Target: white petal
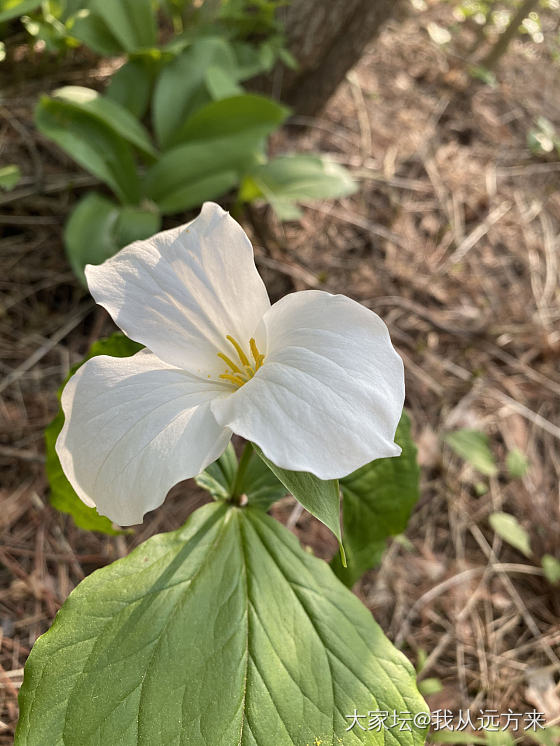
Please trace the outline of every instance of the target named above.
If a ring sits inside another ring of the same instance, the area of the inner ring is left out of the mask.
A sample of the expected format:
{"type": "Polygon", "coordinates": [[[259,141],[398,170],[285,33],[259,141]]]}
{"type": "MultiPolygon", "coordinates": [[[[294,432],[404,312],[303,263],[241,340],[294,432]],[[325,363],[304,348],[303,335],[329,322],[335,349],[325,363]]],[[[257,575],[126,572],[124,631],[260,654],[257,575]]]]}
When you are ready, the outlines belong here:
{"type": "Polygon", "coordinates": [[[86,266],[86,275],[90,291],[97,303],[105,307],[119,327],[131,338],[144,344],[162,360],[198,375],[215,377],[224,371],[225,365],[216,355],[219,350],[231,356],[232,349],[225,336],[232,335],[243,345],[247,345],[261,317],[271,307],[266,290],[255,266],[252,247],[248,238],[238,223],[215,203],[205,203],[199,216],[189,224],[157,234],[148,240],[134,242],[99,266],[86,266]]]}
{"type": "Polygon", "coordinates": [[[342,477],[374,459],[399,455],[400,449],[393,441],[404,400],[404,378],[402,361],[392,346],[387,328],[376,314],[348,298],[319,291],[305,291],[286,296],[269,310],[262,321],[266,338],[266,355],[264,363],[255,376],[230,397],[216,400],[210,405],[218,422],[259,445],[270,460],[282,468],[310,472],[323,479],[342,477]]]}
{"type": "Polygon", "coordinates": [[[62,394],[62,405],[65,415],[65,423],[57,441],[56,448],[64,472],[79,496],[86,504],[96,506],[99,513],[122,525],[141,523],[144,513],[160,505],[171,487],[183,479],[196,475],[223,452],[231,436],[231,431],[217,424],[210,410],[210,401],[216,397],[227,395],[227,389],[167,365],[150,352],[142,351],[129,358],[95,357],[85,363],[69,381],[62,394]]]}

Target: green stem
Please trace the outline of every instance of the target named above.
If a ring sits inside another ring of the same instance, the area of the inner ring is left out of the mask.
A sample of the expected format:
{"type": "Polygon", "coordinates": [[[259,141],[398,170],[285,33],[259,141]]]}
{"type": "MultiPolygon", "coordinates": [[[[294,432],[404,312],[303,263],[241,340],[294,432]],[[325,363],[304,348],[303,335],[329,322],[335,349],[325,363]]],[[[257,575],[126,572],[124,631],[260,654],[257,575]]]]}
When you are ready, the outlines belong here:
{"type": "Polygon", "coordinates": [[[239,461],[235,478],[232,490],[232,502],[239,502],[238,498],[241,497],[240,491],[246,471],[253,454],[253,447],[251,442],[247,441],[245,445],[239,461]]]}

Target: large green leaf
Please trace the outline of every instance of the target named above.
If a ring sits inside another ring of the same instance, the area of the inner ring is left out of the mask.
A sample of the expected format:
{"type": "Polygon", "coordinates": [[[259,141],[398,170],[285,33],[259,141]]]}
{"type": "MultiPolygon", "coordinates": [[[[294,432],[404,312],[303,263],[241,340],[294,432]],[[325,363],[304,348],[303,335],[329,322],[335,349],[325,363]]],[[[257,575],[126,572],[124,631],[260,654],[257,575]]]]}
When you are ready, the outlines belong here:
{"type": "Polygon", "coordinates": [[[209,37],[195,42],[162,69],[155,87],[152,112],[154,128],[158,142],[165,148],[178,143],[176,133],[187,118],[198,108],[212,100],[204,80],[209,68],[218,67],[230,72],[235,69],[236,58],[229,44],[224,39],[209,37]]]}
{"type": "Polygon", "coordinates": [[[77,111],[87,114],[97,120],[122,137],[141,151],[152,158],[157,158],[157,153],[150,140],[149,134],[142,124],[126,108],[116,101],[101,95],[95,90],[80,86],[66,86],[55,90],[52,94],[54,98],[65,102],[77,111]]]}
{"type": "Polygon", "coordinates": [[[291,494],[313,515],[325,524],[339,540],[341,562],[345,564],[345,554],[342,544],[340,521],[340,505],[339,484],[338,480],[322,480],[310,473],[285,470],[272,463],[264,454],[255,444],[254,449],[266,465],[284,485],[291,494]]]}
{"type": "Polygon", "coordinates": [[[413,666],[389,642],[366,609],[334,576],[326,564],[303,550],[290,532],[259,510],[212,503],[194,513],[181,530],[149,539],[127,557],[91,574],[72,592],[49,631],[37,641],[27,663],[20,695],[20,715],[15,746],[40,746],[60,744],[67,746],[190,744],[194,746],[302,746],[313,743],[421,746],[425,733],[410,722],[411,731],[349,729],[354,711],[365,715],[372,710],[404,712],[410,718],[427,709],[415,686],[413,666]]]}
{"type": "Polygon", "coordinates": [[[152,5],[152,0],[120,0],[116,1],[100,0],[90,0],[91,10],[101,18],[113,35],[122,46],[123,50],[129,53],[149,48],[154,47],[157,41],[157,30],[156,21],[152,5]]]}
{"type": "Polygon", "coordinates": [[[274,474],[256,454],[250,443],[246,445],[239,465],[233,446],[230,443],[220,458],[209,466],[195,480],[197,484],[207,490],[217,500],[231,500],[235,497],[246,496],[248,504],[267,510],[271,504],[287,494],[287,490],[274,474]]]}
{"type": "Polygon", "coordinates": [[[315,155],[300,154],[281,156],[259,166],[245,177],[240,193],[241,200],[249,202],[263,197],[271,204],[281,219],[294,219],[300,216],[300,212],[294,203],[301,200],[336,198],[349,195],[356,191],[357,186],[346,169],[329,160],[315,155]]]}
{"type": "Polygon", "coordinates": [[[110,57],[120,55],[125,51],[120,42],[113,34],[105,22],[100,16],[88,9],[83,9],[67,20],[66,24],[69,34],[76,39],[89,47],[95,52],[101,55],[110,57]]]}
{"type": "Polygon", "coordinates": [[[400,457],[377,459],[340,480],[343,499],[343,532],[348,568],[343,568],[338,557],[333,558],[332,567],[339,578],[349,586],[353,585],[363,573],[378,563],[385,548],[387,538],[400,533],[405,529],[412,509],[419,497],[419,469],[416,458],[417,450],[410,433],[410,420],[404,411],[394,439],[403,448],[400,457]]]}
{"type": "Polygon", "coordinates": [[[129,111],[139,120],[146,114],[149,104],[155,73],[155,66],[152,60],[144,57],[128,61],[114,73],[106,90],[106,97],[117,102],[129,111]]]}
{"type": "Polygon", "coordinates": [[[144,188],[148,197],[154,201],[164,213],[173,213],[201,204],[204,200],[218,197],[236,184],[242,173],[254,165],[262,155],[265,137],[279,125],[288,111],[277,104],[259,96],[245,95],[210,103],[197,112],[185,124],[183,135],[190,141],[165,152],[161,157],[146,173],[144,188]]]}
{"type": "Polygon", "coordinates": [[[253,94],[242,94],[212,102],[201,108],[185,121],[177,133],[177,138],[182,142],[204,141],[240,135],[252,137],[257,147],[261,139],[272,132],[280,126],[289,114],[289,110],[274,101],[265,97],[253,94]]]}
{"type": "Polygon", "coordinates": [[[148,238],[159,230],[161,223],[160,215],[151,211],[118,205],[111,200],[94,192],[90,192],[76,205],[65,226],[64,233],[65,249],[73,271],[85,286],[84,267],[88,264],[99,264],[133,241],[148,238]]]}
{"type": "MultiPolygon", "coordinates": [[[[85,505],[75,492],[63,471],[55,449],[56,441],[64,423],[64,414],[59,406],[59,411],[54,419],[45,430],[46,462],[46,473],[50,488],[49,500],[53,507],[64,513],[71,515],[77,526],[84,529],[97,531],[108,534],[122,533],[114,529],[110,520],[104,516],[100,516],[95,509],[85,505]]],[[[142,346],[120,333],[116,333],[109,337],[95,342],[91,347],[86,358],[71,369],[59,390],[58,394],[59,398],[65,385],[68,380],[82,364],[92,357],[103,354],[115,357],[128,357],[140,350],[142,346]]]]}
{"type": "Polygon", "coordinates": [[[10,20],[30,12],[41,5],[41,0],[0,0],[0,23],[10,20]]]}
{"type": "Polygon", "coordinates": [[[87,113],[77,110],[74,104],[42,96],[35,110],[35,122],[39,130],[54,141],[83,167],[111,187],[122,202],[136,204],[140,198],[139,182],[131,147],[128,142],[105,124],[87,113]]]}

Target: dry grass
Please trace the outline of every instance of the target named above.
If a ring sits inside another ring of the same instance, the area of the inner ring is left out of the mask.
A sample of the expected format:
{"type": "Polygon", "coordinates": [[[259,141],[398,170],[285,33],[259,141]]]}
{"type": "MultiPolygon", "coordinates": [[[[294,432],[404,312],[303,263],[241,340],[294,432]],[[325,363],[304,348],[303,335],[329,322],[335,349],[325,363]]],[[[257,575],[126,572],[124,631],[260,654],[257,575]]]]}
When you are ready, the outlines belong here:
{"type": "MultiPolygon", "coordinates": [[[[382,314],[404,359],[407,375],[407,404],[412,415],[423,468],[422,496],[406,534],[411,544],[393,541],[380,568],[367,574],[355,588],[385,630],[413,660],[428,653],[421,677],[439,677],[444,689],[428,699],[431,708],[543,711],[550,721],[560,716],[560,592],[545,581],[538,562],[544,553],[557,554],[560,534],[559,291],[560,161],[531,158],[524,140],[535,116],[545,114],[560,130],[560,75],[537,47],[514,45],[501,67],[498,86],[492,89],[468,80],[459,57],[447,55],[430,42],[424,28],[430,13],[388,29],[353,72],[319,121],[296,122],[274,145],[284,149],[322,148],[362,178],[360,193],[340,204],[309,205],[300,224],[279,225],[261,210],[254,211],[257,260],[274,298],[290,290],[317,287],[348,294],[382,314]],[[484,481],[441,443],[443,432],[470,426],[488,432],[501,473],[484,481]],[[501,509],[514,514],[531,534],[534,563],[501,542],[488,527],[488,514],[501,509]],[[531,467],[523,479],[509,479],[504,466],[506,453],[516,446],[527,455],[531,467]],[[487,481],[487,493],[480,497],[474,485],[487,481]]],[[[47,629],[58,607],[83,576],[117,557],[153,533],[177,527],[204,498],[190,482],[181,485],[132,537],[106,538],[81,531],[49,507],[43,467],[42,430],[56,411],[55,392],[69,365],[81,357],[92,340],[112,330],[112,324],[72,279],[61,249],[61,227],[78,191],[92,181],[37,135],[30,120],[37,92],[70,82],[102,84],[106,72],[82,54],[61,65],[25,59],[0,108],[3,160],[20,164],[26,178],[13,194],[0,195],[2,312],[0,316],[1,400],[0,464],[2,469],[0,603],[2,610],[0,689],[0,743],[10,743],[17,711],[15,698],[25,658],[37,635],[47,629]]],[[[323,557],[333,550],[330,538],[316,522],[284,500],[274,511],[323,557]]]]}

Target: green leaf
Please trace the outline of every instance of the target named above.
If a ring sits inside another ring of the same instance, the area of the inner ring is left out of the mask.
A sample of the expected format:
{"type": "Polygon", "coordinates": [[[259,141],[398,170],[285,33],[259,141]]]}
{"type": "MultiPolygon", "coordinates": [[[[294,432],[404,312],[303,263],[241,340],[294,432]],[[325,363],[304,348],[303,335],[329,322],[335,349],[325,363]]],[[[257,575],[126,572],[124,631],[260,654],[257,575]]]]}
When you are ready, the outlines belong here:
{"type": "Polygon", "coordinates": [[[487,742],[485,737],[475,735],[469,732],[453,732],[447,729],[444,729],[430,734],[430,741],[434,743],[453,744],[467,744],[468,746],[477,745],[485,746],[487,742]]]}
{"type": "Polygon", "coordinates": [[[253,94],[242,94],[210,103],[195,112],[183,125],[177,133],[177,139],[182,142],[204,141],[236,136],[252,137],[257,148],[261,139],[279,127],[288,116],[289,110],[277,103],[265,97],[253,94]]]}
{"type": "Polygon", "coordinates": [[[88,113],[79,111],[73,104],[42,96],[35,110],[35,122],[38,129],[64,150],[84,168],[111,187],[122,202],[137,204],[140,198],[139,182],[130,145],[109,127],[88,113]]]}
{"type": "Polygon", "coordinates": [[[428,696],[439,693],[443,690],[443,686],[439,678],[431,677],[433,678],[427,678],[419,682],[418,685],[419,690],[422,696],[428,696]]]}
{"type": "Polygon", "coordinates": [[[118,40],[124,50],[129,53],[156,46],[157,41],[157,28],[151,0],[120,0],[116,2],[107,2],[107,0],[90,0],[91,10],[101,18],[114,37],[118,40]]]}
{"type": "MultiPolygon", "coordinates": [[[[63,743],[72,746],[192,743],[211,746],[290,746],[316,743],[385,745],[387,734],[355,729],[346,733],[354,709],[366,715],[369,709],[405,711],[413,715],[427,709],[417,690],[411,664],[389,642],[362,603],[336,579],[326,564],[305,552],[291,533],[260,510],[233,508],[215,502],[195,512],[180,531],[154,536],[123,559],[88,576],[72,593],[57,616],[52,628],[36,642],[26,665],[20,696],[20,719],[16,736],[16,746],[40,746],[63,743]]],[[[411,723],[411,732],[391,731],[392,744],[422,746],[426,734],[411,723]]]]}
{"type": "Polygon", "coordinates": [[[201,487],[209,492],[216,500],[230,500],[233,495],[233,488],[237,471],[238,463],[234,448],[230,442],[221,457],[210,465],[195,478],[195,482],[201,487]]]}
{"type": "Polygon", "coordinates": [[[197,484],[208,491],[217,500],[230,500],[234,497],[245,495],[249,504],[267,511],[271,504],[287,494],[286,489],[273,473],[255,453],[252,447],[248,444],[250,449],[247,461],[242,457],[243,465],[243,473],[239,479],[238,472],[238,462],[231,442],[220,458],[212,464],[203,472],[195,478],[197,484]]]}
{"type": "Polygon", "coordinates": [[[86,113],[106,126],[116,134],[120,136],[136,147],[142,152],[152,158],[157,158],[157,153],[150,140],[149,134],[142,124],[126,108],[116,101],[101,95],[95,90],[79,86],[67,86],[55,90],[52,94],[54,98],[65,102],[77,111],[86,113]]]}
{"type": "Polygon", "coordinates": [[[505,730],[505,731],[500,728],[495,730],[489,729],[486,730],[486,742],[487,746],[512,746],[515,742],[514,738],[509,731],[505,730]]]}
{"type": "Polygon", "coordinates": [[[461,457],[481,473],[487,476],[496,476],[498,472],[494,459],[489,447],[488,437],[480,431],[468,429],[463,429],[448,434],[444,437],[445,442],[461,457]]]}
{"type": "Polygon", "coordinates": [[[522,478],[526,474],[529,467],[529,464],[525,456],[521,450],[515,447],[512,451],[508,452],[506,459],[506,465],[509,475],[513,478],[522,478]]]}
{"type": "MultiPolygon", "coordinates": [[[[45,430],[46,460],[46,473],[50,488],[49,498],[51,505],[61,512],[71,515],[77,526],[87,530],[93,530],[112,535],[124,532],[114,529],[110,519],[98,514],[96,510],[85,505],[75,492],[63,471],[55,449],[56,441],[64,423],[64,413],[60,407],[57,415],[45,430]]],[[[63,389],[69,379],[83,363],[92,357],[102,354],[118,357],[127,357],[134,354],[142,348],[138,343],[134,342],[122,334],[117,333],[108,338],[100,340],[93,344],[85,359],[71,369],[58,392],[59,400],[63,389]]]]}
{"type": "Polygon", "coordinates": [[[21,178],[21,172],[19,166],[12,164],[0,168],[0,189],[7,191],[11,191],[17,184],[21,178]]]}
{"type": "Polygon", "coordinates": [[[410,420],[407,414],[403,412],[394,440],[402,447],[402,453],[399,457],[378,459],[368,464],[340,480],[343,499],[343,533],[348,562],[348,568],[342,567],[339,557],[335,557],[332,562],[333,570],[346,585],[352,586],[364,572],[380,562],[388,537],[404,532],[413,507],[419,498],[419,469],[416,458],[417,450],[411,435],[410,420]]]}
{"type": "Polygon", "coordinates": [[[251,458],[247,467],[243,478],[240,483],[240,492],[247,496],[249,505],[253,506],[262,510],[267,511],[273,503],[287,495],[287,489],[262,459],[257,456],[253,449],[251,458]]]}
{"type": "Polygon", "coordinates": [[[258,167],[247,175],[241,188],[240,197],[243,201],[252,201],[259,198],[264,198],[270,203],[281,219],[296,219],[300,213],[293,203],[302,200],[336,198],[349,195],[356,191],[357,186],[346,169],[326,159],[313,155],[289,155],[276,158],[258,167]]]}
{"type": "Polygon", "coordinates": [[[498,536],[529,558],[533,555],[532,551],[530,547],[530,540],[528,532],[521,526],[515,516],[502,512],[494,512],[489,517],[489,524],[498,536]]]}
{"type": "Polygon", "coordinates": [[[545,554],[541,559],[541,563],[546,579],[553,585],[560,585],[560,560],[549,554],[545,554]]]}
{"type": "Polygon", "coordinates": [[[206,199],[216,198],[234,186],[239,180],[242,173],[252,166],[261,156],[265,136],[276,128],[286,114],[284,108],[262,97],[245,95],[210,103],[190,118],[183,129],[183,134],[190,141],[165,152],[161,157],[146,173],[144,189],[148,197],[156,203],[163,213],[173,213],[199,205],[206,199]]]}
{"type": "Polygon", "coordinates": [[[84,270],[86,264],[100,264],[126,245],[136,240],[148,238],[159,230],[161,223],[159,214],[139,208],[119,206],[111,200],[94,192],[90,192],[78,202],[65,226],[64,233],[65,250],[74,273],[86,285],[84,270]]]}
{"type": "Polygon", "coordinates": [[[557,746],[560,741],[560,726],[548,726],[543,729],[539,729],[534,731],[526,731],[524,735],[536,743],[541,744],[544,746],[557,746]]]}
{"type": "Polygon", "coordinates": [[[340,523],[340,501],[338,480],[321,480],[311,473],[285,470],[275,465],[267,458],[259,447],[254,444],[254,449],[265,464],[275,475],[292,495],[313,515],[326,525],[338,539],[341,552],[341,561],[345,563],[345,556],[342,541],[340,523]]]}
{"type": "Polygon", "coordinates": [[[149,59],[143,58],[128,60],[112,77],[106,91],[106,97],[118,103],[129,111],[139,120],[145,115],[148,109],[155,73],[154,66],[149,59]]]}
{"type": "Polygon", "coordinates": [[[164,149],[178,143],[176,133],[187,118],[197,109],[210,101],[210,96],[205,83],[206,71],[212,67],[219,67],[231,72],[236,66],[235,56],[229,44],[223,39],[210,37],[195,42],[164,67],[156,83],[153,101],[153,123],[157,140],[164,149]]]}
{"type": "Polygon", "coordinates": [[[224,69],[223,67],[216,65],[211,65],[205,72],[204,79],[208,92],[213,100],[218,100],[243,94],[243,89],[237,84],[236,79],[232,71],[224,69]]]}
{"type": "Polygon", "coordinates": [[[71,36],[89,47],[95,52],[101,55],[110,57],[120,55],[125,51],[119,41],[112,33],[102,18],[89,9],[83,9],[67,20],[66,25],[71,36]]]}
{"type": "Polygon", "coordinates": [[[234,187],[240,181],[236,170],[221,170],[224,161],[236,154],[229,149],[235,144],[230,140],[217,143],[214,151],[205,145],[182,146],[166,153],[147,174],[146,185],[147,194],[157,205],[163,214],[171,214],[199,206],[205,201],[216,199],[234,187]],[[212,173],[203,175],[207,168],[212,173]]]}
{"type": "Polygon", "coordinates": [[[31,12],[41,5],[41,0],[0,0],[0,23],[16,18],[24,14],[31,12]]]}

